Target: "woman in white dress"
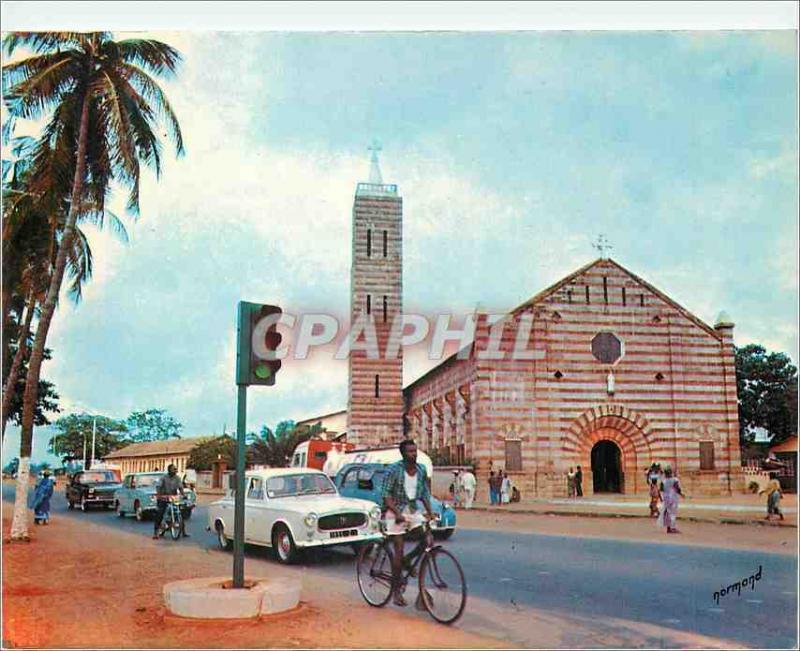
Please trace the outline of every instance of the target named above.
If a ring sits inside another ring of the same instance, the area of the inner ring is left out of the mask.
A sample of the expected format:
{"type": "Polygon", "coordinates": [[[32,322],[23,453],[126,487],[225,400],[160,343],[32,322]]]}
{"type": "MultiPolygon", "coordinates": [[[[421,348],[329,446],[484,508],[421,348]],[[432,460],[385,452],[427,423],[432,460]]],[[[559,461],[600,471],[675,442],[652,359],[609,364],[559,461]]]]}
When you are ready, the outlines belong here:
{"type": "Polygon", "coordinates": [[[508,504],[510,500],[512,489],[511,481],[506,473],[504,471],[501,486],[501,504],[508,504]]]}
{"type": "Polygon", "coordinates": [[[676,527],[677,514],[679,501],[679,496],[684,498],[678,479],[673,477],[672,468],[668,466],[663,470],[664,476],[660,486],[661,492],[662,505],[657,525],[666,527],[666,533],[679,533],[676,527]]]}

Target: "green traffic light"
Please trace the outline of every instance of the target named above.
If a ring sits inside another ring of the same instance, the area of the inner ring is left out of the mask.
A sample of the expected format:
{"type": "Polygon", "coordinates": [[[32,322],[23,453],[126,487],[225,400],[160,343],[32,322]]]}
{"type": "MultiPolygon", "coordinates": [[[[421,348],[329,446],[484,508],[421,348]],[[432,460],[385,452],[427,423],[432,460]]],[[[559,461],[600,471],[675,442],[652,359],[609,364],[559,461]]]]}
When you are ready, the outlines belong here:
{"type": "Polygon", "coordinates": [[[255,370],[255,376],[261,379],[265,379],[269,378],[271,374],[271,370],[268,364],[259,364],[255,370]]]}

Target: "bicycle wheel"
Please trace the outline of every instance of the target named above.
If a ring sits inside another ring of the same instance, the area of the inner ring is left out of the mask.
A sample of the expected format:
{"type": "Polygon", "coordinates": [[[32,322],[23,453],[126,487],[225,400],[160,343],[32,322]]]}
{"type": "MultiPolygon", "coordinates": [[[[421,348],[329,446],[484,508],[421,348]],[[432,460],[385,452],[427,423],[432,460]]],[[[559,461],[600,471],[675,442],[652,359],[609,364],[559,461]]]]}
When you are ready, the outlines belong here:
{"type": "Polygon", "coordinates": [[[179,512],[176,507],[172,507],[170,513],[170,519],[169,524],[170,530],[170,534],[173,540],[178,540],[181,535],[181,516],[179,512]]]}
{"type": "Polygon", "coordinates": [[[364,545],[361,549],[357,561],[357,579],[360,591],[366,602],[370,605],[376,607],[381,607],[387,605],[392,593],[392,577],[391,556],[387,546],[381,542],[374,541],[364,545]]]}
{"type": "Polygon", "coordinates": [[[442,548],[435,548],[423,558],[420,569],[419,578],[419,588],[423,604],[433,618],[437,621],[444,624],[453,624],[462,614],[466,605],[467,591],[466,582],[460,565],[454,556],[448,551],[442,548]]]}

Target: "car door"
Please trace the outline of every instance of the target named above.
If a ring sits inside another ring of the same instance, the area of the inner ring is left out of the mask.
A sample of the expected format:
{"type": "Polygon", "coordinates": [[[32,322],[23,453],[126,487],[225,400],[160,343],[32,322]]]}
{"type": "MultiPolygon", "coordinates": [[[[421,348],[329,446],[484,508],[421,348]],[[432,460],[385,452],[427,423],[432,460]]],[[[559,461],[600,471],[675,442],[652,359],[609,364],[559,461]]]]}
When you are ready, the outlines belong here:
{"type": "Polygon", "coordinates": [[[130,481],[131,477],[130,475],[126,475],[123,480],[120,488],[115,491],[115,498],[119,505],[119,509],[124,512],[127,507],[127,498],[128,488],[130,481]]]}
{"type": "Polygon", "coordinates": [[[79,503],[81,498],[80,491],[80,485],[83,473],[79,472],[74,475],[71,483],[68,490],[68,501],[71,501],[75,503],[79,503]]]}
{"type": "Polygon", "coordinates": [[[342,480],[339,490],[340,494],[345,497],[359,497],[358,479],[358,475],[361,469],[361,466],[354,466],[347,470],[342,480]]]}
{"type": "Polygon", "coordinates": [[[245,499],[245,540],[252,543],[264,545],[269,543],[269,536],[266,526],[266,512],[264,482],[261,477],[248,477],[247,488],[245,499]]]}

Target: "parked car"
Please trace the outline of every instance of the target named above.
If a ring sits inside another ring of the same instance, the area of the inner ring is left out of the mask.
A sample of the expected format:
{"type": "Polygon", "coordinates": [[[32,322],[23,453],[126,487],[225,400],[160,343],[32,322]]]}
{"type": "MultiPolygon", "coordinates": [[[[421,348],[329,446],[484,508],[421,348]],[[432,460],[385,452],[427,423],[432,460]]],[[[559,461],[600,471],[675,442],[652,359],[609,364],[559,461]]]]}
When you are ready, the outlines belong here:
{"type": "MultiPolygon", "coordinates": [[[[245,542],[272,548],[279,562],[288,564],[296,561],[302,550],[346,544],[357,545],[367,541],[381,539],[380,524],[380,509],[373,503],[366,500],[347,498],[340,496],[333,482],[320,470],[292,468],[275,468],[246,472],[245,519],[245,542]]],[[[225,497],[209,505],[209,530],[216,532],[220,547],[227,550],[231,547],[234,534],[234,495],[230,493],[225,497]]]]}
{"type": "Polygon", "coordinates": [[[121,486],[113,472],[106,470],[84,470],[73,474],[66,487],[65,494],[69,509],[74,509],[77,504],[82,510],[87,511],[90,506],[98,505],[108,509],[113,507],[115,503],[115,491],[121,486]]]}
{"type": "MultiPolygon", "coordinates": [[[[369,500],[383,508],[383,494],[382,487],[388,471],[388,464],[374,463],[350,463],[341,468],[334,479],[335,485],[342,496],[369,500]]],[[[431,506],[438,519],[430,525],[435,536],[440,539],[447,539],[454,533],[456,526],[456,511],[450,506],[431,495],[431,506]]]]}
{"type": "MultiPolygon", "coordinates": [[[[128,513],[134,514],[137,520],[142,520],[146,517],[155,513],[157,509],[156,488],[160,479],[164,476],[165,472],[148,472],[146,473],[136,473],[125,476],[121,486],[115,492],[115,504],[119,517],[125,517],[128,513]]],[[[196,493],[184,483],[184,496],[181,502],[180,507],[184,519],[190,518],[196,503],[196,493]]]]}

